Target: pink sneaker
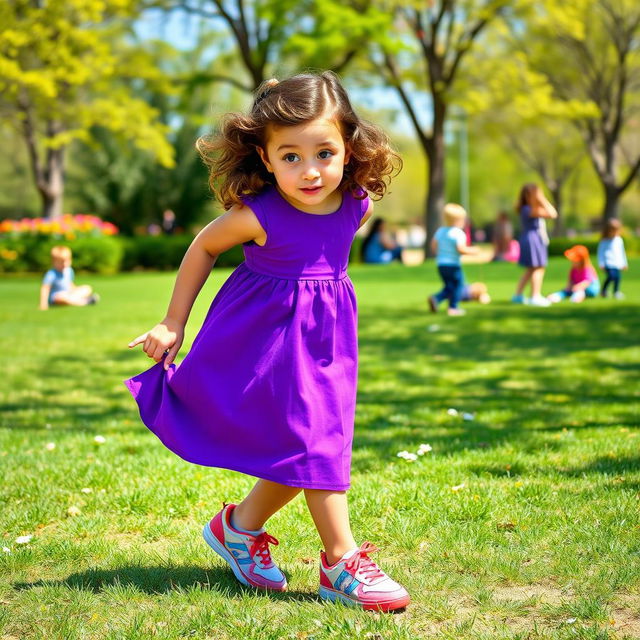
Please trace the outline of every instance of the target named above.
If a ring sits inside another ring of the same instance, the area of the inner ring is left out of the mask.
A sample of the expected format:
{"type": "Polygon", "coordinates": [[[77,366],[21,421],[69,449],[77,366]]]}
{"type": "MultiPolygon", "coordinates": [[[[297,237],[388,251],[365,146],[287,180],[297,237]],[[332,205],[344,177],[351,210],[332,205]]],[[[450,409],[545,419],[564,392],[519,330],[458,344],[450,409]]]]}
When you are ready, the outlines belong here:
{"type": "Polygon", "coordinates": [[[269,550],[269,544],[279,545],[278,540],[271,536],[263,529],[256,535],[236,530],[231,524],[231,514],[236,505],[232,504],[225,504],[220,512],[208,523],[204,526],[203,537],[212,549],[227,561],[236,577],[242,584],[275,591],[285,591],[287,586],[286,579],[283,573],[272,561],[269,550]]]}
{"type": "Polygon", "coordinates": [[[334,565],[328,565],[325,553],[321,551],[320,576],[320,585],[319,594],[322,599],[333,601],[339,600],[347,604],[361,607],[366,610],[374,610],[386,612],[406,607],[410,601],[410,597],[404,588],[390,578],[369,558],[368,554],[378,550],[371,542],[364,542],[359,548],[346,554],[334,565]]]}

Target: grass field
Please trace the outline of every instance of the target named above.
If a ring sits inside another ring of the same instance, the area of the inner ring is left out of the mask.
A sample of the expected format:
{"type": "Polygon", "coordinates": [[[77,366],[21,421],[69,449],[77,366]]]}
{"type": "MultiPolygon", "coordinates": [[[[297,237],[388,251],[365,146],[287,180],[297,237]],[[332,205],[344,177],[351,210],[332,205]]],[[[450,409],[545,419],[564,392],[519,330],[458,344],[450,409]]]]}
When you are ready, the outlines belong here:
{"type": "MultiPolygon", "coordinates": [[[[140,351],[127,351],[127,342],[162,318],[174,275],[150,273],[90,278],[103,298],[98,307],[37,311],[38,278],[4,278],[0,284],[0,311],[4,360],[0,426],[0,639],[162,639],[263,640],[566,639],[640,638],[640,259],[624,275],[625,301],[596,300],[541,309],[508,304],[519,269],[512,265],[469,265],[466,279],[487,281],[495,302],[485,307],[469,304],[466,318],[428,315],[424,298],[437,287],[434,266],[354,267],[351,272],[360,300],[361,370],[350,498],[356,538],[375,542],[382,550],[373,558],[410,591],[414,601],[404,613],[384,616],[324,603],[317,598],[319,541],[301,496],[273,518],[268,530],[281,541],[273,556],[287,574],[291,590],[281,595],[245,590],[201,539],[201,527],[225,501],[239,501],[254,481],[232,472],[189,465],[167,451],[139,422],[135,406],[121,381],[149,365],[140,351]],[[433,450],[411,463],[395,455],[402,450],[415,452],[423,442],[433,450]],[[26,545],[15,542],[20,536],[33,536],[26,545]]],[[[194,309],[186,341],[192,340],[211,298],[229,271],[215,271],[194,309]]],[[[567,261],[558,259],[549,266],[545,292],[564,284],[567,261]]]]}

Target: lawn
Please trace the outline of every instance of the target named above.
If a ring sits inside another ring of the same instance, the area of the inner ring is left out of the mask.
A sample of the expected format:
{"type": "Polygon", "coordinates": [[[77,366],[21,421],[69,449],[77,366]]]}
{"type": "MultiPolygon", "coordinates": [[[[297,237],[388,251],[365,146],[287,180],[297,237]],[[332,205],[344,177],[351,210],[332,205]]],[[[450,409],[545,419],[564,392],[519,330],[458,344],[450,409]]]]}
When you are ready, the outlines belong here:
{"type": "MultiPolygon", "coordinates": [[[[134,404],[121,381],[150,363],[140,351],[128,351],[125,344],[163,316],[174,274],[144,273],[90,278],[103,297],[99,306],[37,311],[38,277],[5,277],[0,284],[0,316],[5,357],[0,406],[0,537],[0,639],[158,639],[265,640],[565,639],[640,638],[640,260],[634,260],[624,278],[625,301],[595,300],[543,309],[511,305],[508,301],[520,269],[504,264],[467,266],[467,279],[487,281],[495,301],[489,306],[467,304],[467,317],[428,314],[424,298],[437,287],[434,266],[353,267],[351,273],[359,295],[361,350],[360,382],[350,499],[356,537],[379,545],[376,561],[409,589],[414,601],[404,613],[380,615],[324,603],[317,598],[319,541],[301,496],[271,520],[268,531],[281,541],[273,555],[288,576],[290,590],[282,595],[247,591],[201,539],[201,526],[227,501],[239,501],[254,481],[233,472],[190,465],[170,453],[140,424],[134,404]],[[397,457],[398,451],[416,452],[422,443],[433,449],[413,462],[397,457]],[[25,545],[15,542],[21,536],[33,536],[25,545]]],[[[216,270],[197,301],[186,340],[191,342],[212,297],[229,272],[216,270]]],[[[544,286],[547,292],[564,284],[567,261],[553,260],[544,286]]]]}

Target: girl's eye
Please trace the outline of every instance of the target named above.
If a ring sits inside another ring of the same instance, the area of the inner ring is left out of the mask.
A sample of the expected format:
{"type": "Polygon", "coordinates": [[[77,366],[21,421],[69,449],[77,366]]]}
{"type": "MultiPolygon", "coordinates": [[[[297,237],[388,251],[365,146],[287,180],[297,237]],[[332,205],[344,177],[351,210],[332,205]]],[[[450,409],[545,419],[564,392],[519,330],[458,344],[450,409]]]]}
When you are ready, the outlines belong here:
{"type": "Polygon", "coordinates": [[[296,154],[290,153],[291,154],[286,154],[283,158],[283,160],[287,163],[292,163],[298,160],[298,156],[296,154]]]}
{"type": "Polygon", "coordinates": [[[322,159],[327,159],[333,156],[334,155],[332,151],[328,150],[321,150],[318,155],[322,159]]]}

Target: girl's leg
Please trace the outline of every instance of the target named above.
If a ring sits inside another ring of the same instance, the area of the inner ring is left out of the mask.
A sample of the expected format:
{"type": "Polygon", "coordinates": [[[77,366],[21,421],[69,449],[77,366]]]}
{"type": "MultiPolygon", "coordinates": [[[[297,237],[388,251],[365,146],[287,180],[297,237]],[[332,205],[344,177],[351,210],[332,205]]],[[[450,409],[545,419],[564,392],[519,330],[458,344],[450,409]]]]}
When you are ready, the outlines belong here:
{"type": "Polygon", "coordinates": [[[531,278],[533,272],[533,268],[527,267],[520,280],[517,286],[516,292],[516,296],[522,295],[526,286],[531,278]]]}
{"type": "Polygon", "coordinates": [[[358,547],[352,534],[350,524],[346,491],[330,491],[306,489],[304,493],[307,504],[323,544],[328,563],[335,564],[348,551],[358,547]]]}
{"type": "Polygon", "coordinates": [[[302,489],[275,483],[261,478],[242,502],[235,507],[232,517],[233,526],[249,531],[259,530],[271,516],[293,499],[302,489]]]}
{"type": "Polygon", "coordinates": [[[620,282],[621,278],[621,274],[620,270],[616,268],[617,269],[611,269],[611,278],[613,282],[614,296],[619,290],[620,282]]]}
{"type": "Polygon", "coordinates": [[[545,267],[534,267],[531,271],[531,294],[532,298],[537,298],[535,297],[541,296],[542,285],[544,277],[545,271],[545,267]]]}
{"type": "Polygon", "coordinates": [[[613,279],[611,271],[609,268],[605,268],[605,272],[607,275],[602,287],[601,294],[602,297],[606,297],[607,293],[607,290],[609,286],[613,281],[613,279]]]}

